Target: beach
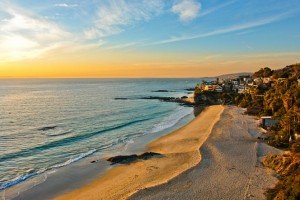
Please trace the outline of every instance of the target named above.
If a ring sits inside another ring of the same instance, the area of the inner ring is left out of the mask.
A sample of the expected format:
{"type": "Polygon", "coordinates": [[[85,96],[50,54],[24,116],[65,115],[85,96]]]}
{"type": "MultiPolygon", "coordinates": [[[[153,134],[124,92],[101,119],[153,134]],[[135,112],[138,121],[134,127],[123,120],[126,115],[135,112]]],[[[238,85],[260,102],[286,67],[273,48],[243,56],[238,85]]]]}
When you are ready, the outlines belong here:
{"type": "Polygon", "coordinates": [[[182,173],[198,164],[201,160],[201,155],[199,150],[201,146],[206,140],[210,134],[215,124],[219,119],[221,114],[224,110],[224,106],[212,106],[209,107],[187,125],[150,143],[147,147],[147,151],[159,153],[163,155],[163,157],[150,159],[132,163],[128,165],[120,165],[111,169],[104,175],[83,187],[57,197],[56,199],[126,199],[138,191],[143,189],[148,188],[165,183],[182,173]]]}
{"type": "Polygon", "coordinates": [[[204,200],[241,200],[281,199],[300,200],[300,39],[299,34],[300,0],[287,0],[282,4],[275,0],[227,1],[205,0],[120,0],[64,1],[0,0],[0,196],[0,200],[204,200]]]}
{"type": "Polygon", "coordinates": [[[244,115],[244,111],[240,108],[228,106],[210,106],[204,110],[201,114],[188,124],[181,128],[152,142],[147,146],[147,150],[153,152],[163,154],[163,158],[154,158],[136,162],[126,165],[120,165],[111,169],[107,173],[83,187],[59,196],[55,199],[132,199],[136,200],[141,199],[264,199],[264,191],[268,188],[273,187],[277,180],[272,171],[268,170],[261,165],[260,160],[268,153],[280,153],[278,150],[258,141],[256,138],[261,135],[257,120],[253,117],[244,115]]]}
{"type": "Polygon", "coordinates": [[[250,116],[244,115],[244,110],[240,108],[227,106],[222,114],[220,119],[215,125],[209,138],[200,149],[202,159],[200,163],[175,178],[167,183],[156,187],[140,191],[129,199],[135,200],[142,199],[200,199],[228,199],[232,200],[249,199],[265,199],[264,193],[267,188],[272,188],[278,180],[274,175],[274,173],[261,165],[261,161],[262,157],[269,153],[279,154],[279,150],[260,142],[256,139],[260,134],[260,130],[257,121],[254,117],[250,116]]]}

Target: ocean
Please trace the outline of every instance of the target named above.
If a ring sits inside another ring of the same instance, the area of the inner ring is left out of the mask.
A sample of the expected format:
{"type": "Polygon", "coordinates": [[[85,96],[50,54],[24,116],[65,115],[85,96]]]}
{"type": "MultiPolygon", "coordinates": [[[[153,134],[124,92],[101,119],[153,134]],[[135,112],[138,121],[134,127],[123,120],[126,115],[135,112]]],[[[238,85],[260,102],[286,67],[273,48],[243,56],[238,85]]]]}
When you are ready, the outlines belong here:
{"type": "Polygon", "coordinates": [[[193,112],[193,108],[182,106],[176,103],[162,102],[158,100],[141,99],[141,97],[162,96],[180,97],[188,94],[187,88],[193,88],[202,79],[2,79],[0,83],[0,191],[8,188],[40,174],[61,168],[96,153],[108,152],[125,151],[128,145],[143,137],[163,131],[175,126],[180,120],[193,112]],[[154,92],[158,90],[167,90],[170,92],[154,92]],[[125,99],[114,99],[116,98],[127,98],[125,99]]]}

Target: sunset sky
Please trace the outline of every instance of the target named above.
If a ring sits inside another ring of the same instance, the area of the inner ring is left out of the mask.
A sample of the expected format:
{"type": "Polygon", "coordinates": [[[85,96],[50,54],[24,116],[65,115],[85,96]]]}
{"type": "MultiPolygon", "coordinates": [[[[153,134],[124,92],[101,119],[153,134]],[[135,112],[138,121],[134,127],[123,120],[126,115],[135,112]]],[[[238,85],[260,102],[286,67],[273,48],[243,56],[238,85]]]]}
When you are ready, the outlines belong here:
{"type": "Polygon", "coordinates": [[[281,68],[289,64],[300,62],[300,0],[294,0],[155,0],[45,0],[41,1],[33,0],[0,0],[0,77],[4,78],[13,77],[198,77],[211,76],[229,73],[255,71],[261,67],[281,68]]]}

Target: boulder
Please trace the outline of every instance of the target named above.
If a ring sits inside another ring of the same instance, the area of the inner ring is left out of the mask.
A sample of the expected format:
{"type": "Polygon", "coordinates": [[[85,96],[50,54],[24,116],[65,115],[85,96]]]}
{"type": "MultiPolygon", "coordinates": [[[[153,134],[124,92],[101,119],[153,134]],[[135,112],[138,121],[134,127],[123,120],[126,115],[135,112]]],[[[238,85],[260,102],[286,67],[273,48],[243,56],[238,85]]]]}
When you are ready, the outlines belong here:
{"type": "Polygon", "coordinates": [[[157,153],[153,152],[147,152],[140,155],[135,154],[129,155],[127,155],[123,156],[123,155],[111,157],[112,158],[107,159],[107,161],[111,162],[112,165],[117,164],[129,164],[136,161],[140,159],[141,160],[146,160],[150,159],[154,157],[162,157],[162,154],[157,153]]]}

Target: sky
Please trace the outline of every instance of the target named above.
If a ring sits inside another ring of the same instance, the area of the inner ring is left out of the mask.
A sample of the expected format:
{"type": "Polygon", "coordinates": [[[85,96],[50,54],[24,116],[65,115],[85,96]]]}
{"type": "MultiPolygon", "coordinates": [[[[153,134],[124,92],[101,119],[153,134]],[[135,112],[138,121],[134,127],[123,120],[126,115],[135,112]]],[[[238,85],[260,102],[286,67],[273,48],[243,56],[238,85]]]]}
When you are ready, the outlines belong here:
{"type": "Polygon", "coordinates": [[[41,1],[33,0],[0,0],[0,78],[21,77],[132,77],[201,77],[240,72],[253,72],[262,67],[281,68],[287,65],[300,62],[300,0],[294,0],[155,0],[45,0],[41,1]]]}

